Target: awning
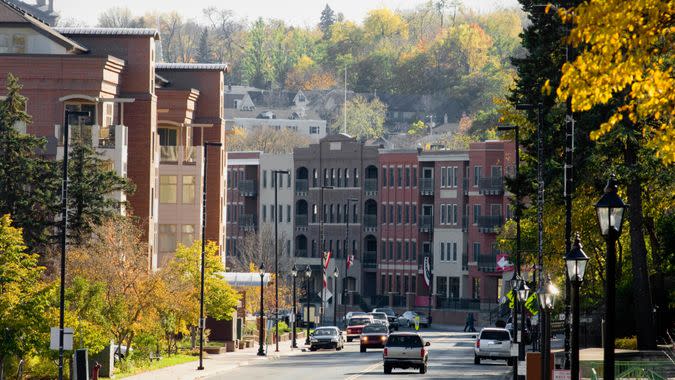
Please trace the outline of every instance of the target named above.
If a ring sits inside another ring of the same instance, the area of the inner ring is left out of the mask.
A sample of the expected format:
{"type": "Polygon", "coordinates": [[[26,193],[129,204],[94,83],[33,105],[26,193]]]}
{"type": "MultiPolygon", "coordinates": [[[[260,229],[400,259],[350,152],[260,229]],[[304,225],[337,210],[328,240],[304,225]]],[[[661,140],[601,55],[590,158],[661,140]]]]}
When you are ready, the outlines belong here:
{"type": "MultiPolygon", "coordinates": [[[[225,280],[233,287],[241,287],[260,286],[261,279],[259,273],[251,272],[224,272],[220,273],[225,280]]],[[[263,279],[263,284],[266,285],[271,281],[271,276],[269,273],[265,273],[263,279]]]]}

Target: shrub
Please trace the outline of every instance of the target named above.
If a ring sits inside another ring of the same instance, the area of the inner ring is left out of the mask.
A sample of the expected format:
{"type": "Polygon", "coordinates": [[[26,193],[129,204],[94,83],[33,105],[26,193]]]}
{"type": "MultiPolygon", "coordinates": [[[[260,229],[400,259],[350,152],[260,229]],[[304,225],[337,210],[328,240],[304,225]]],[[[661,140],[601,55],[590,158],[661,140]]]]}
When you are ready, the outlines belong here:
{"type": "Polygon", "coordinates": [[[620,349],[625,349],[636,350],[637,348],[637,340],[636,336],[631,336],[633,337],[620,338],[616,339],[615,342],[615,348],[620,349]]]}

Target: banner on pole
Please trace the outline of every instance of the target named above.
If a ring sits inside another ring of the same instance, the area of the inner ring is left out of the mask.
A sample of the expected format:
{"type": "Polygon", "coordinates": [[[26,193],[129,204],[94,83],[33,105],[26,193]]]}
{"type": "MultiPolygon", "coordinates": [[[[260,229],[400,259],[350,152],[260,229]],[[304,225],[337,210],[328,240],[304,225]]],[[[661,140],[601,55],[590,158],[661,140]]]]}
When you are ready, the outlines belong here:
{"type": "Polygon", "coordinates": [[[424,257],[424,267],[423,265],[424,273],[423,271],[424,275],[425,284],[430,288],[431,282],[431,270],[429,256],[425,256],[427,257],[424,257]]]}

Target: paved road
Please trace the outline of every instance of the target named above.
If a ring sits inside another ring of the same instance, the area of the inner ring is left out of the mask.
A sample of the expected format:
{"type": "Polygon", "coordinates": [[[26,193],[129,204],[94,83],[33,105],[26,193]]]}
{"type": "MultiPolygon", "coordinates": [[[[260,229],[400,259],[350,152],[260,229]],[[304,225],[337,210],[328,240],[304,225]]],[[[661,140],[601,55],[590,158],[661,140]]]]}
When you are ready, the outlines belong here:
{"type": "Polygon", "coordinates": [[[429,348],[429,367],[426,375],[420,375],[418,371],[411,369],[406,370],[394,369],[393,375],[383,375],[382,349],[372,349],[360,354],[358,342],[347,343],[345,350],[338,352],[330,350],[324,350],[316,352],[304,352],[289,356],[284,356],[277,360],[260,362],[237,368],[221,375],[205,378],[210,380],[230,378],[242,378],[259,380],[266,379],[312,380],[321,379],[383,379],[419,377],[434,379],[460,379],[464,378],[481,379],[510,379],[511,370],[504,361],[488,361],[480,365],[473,365],[473,340],[470,333],[447,332],[435,330],[426,330],[421,333],[432,344],[429,348]]]}

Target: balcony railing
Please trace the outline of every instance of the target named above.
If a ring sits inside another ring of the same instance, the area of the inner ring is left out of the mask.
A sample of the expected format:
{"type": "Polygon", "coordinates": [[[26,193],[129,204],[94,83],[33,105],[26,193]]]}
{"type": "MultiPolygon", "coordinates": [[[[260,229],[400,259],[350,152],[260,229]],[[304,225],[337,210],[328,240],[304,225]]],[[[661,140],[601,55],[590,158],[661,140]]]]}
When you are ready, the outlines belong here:
{"type": "Polygon", "coordinates": [[[160,162],[163,163],[171,162],[173,163],[178,162],[178,156],[179,158],[178,150],[178,146],[160,146],[160,162]]]}
{"type": "Polygon", "coordinates": [[[493,250],[492,252],[486,253],[481,253],[477,259],[478,265],[478,270],[485,272],[495,272],[496,268],[497,254],[500,252],[497,250],[493,250]]]}
{"type": "Polygon", "coordinates": [[[306,215],[301,214],[297,214],[296,213],[295,218],[296,227],[307,227],[308,225],[308,216],[306,215]]]}
{"type": "Polygon", "coordinates": [[[240,194],[245,197],[253,197],[257,195],[257,185],[255,180],[240,180],[238,184],[238,189],[240,194]]]}
{"type": "Polygon", "coordinates": [[[378,227],[377,226],[377,215],[369,214],[365,214],[363,218],[364,227],[369,229],[378,227]]]}
{"type": "Polygon", "coordinates": [[[296,249],[295,252],[295,257],[307,257],[307,249],[296,249]]]}
{"type": "Polygon", "coordinates": [[[256,227],[256,219],[255,215],[251,214],[244,214],[239,217],[239,227],[245,231],[255,231],[256,227]]]}
{"type": "Polygon", "coordinates": [[[160,163],[177,164],[177,163],[186,164],[196,164],[197,148],[193,146],[160,146],[160,163]]]}
{"type": "Polygon", "coordinates": [[[364,269],[375,269],[377,266],[377,252],[373,251],[366,251],[364,254],[362,263],[364,269]]]}
{"type": "Polygon", "coordinates": [[[101,127],[99,131],[99,136],[98,147],[105,149],[115,149],[115,134],[116,130],[115,125],[109,125],[111,126],[101,127]]]}
{"type": "Polygon", "coordinates": [[[423,195],[433,195],[434,193],[434,179],[432,178],[420,178],[419,183],[420,194],[423,195]]]}
{"type": "Polygon", "coordinates": [[[421,232],[422,231],[429,231],[432,229],[433,221],[433,216],[427,215],[423,215],[419,217],[418,226],[421,232]]]}
{"type": "Polygon", "coordinates": [[[500,215],[490,215],[486,216],[478,216],[478,227],[480,232],[489,233],[498,233],[500,229],[503,224],[503,217],[500,215]]]}
{"type": "Polygon", "coordinates": [[[364,189],[367,194],[376,194],[378,190],[378,181],[375,177],[375,179],[371,178],[366,178],[364,181],[364,189]]]}
{"type": "Polygon", "coordinates": [[[295,192],[298,193],[306,193],[308,190],[308,180],[306,179],[296,179],[295,182],[295,192]]]}
{"type": "Polygon", "coordinates": [[[479,193],[486,195],[499,195],[503,194],[504,189],[503,180],[503,176],[496,176],[492,177],[484,177],[479,179],[479,193]]]}

